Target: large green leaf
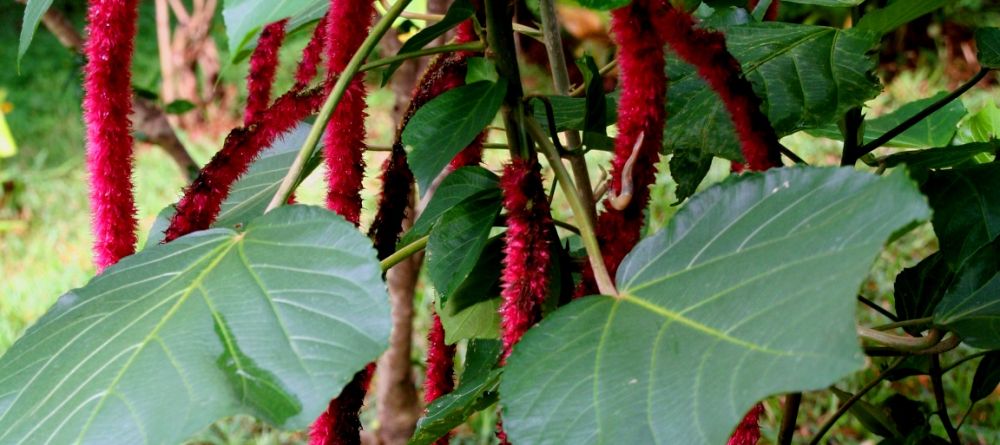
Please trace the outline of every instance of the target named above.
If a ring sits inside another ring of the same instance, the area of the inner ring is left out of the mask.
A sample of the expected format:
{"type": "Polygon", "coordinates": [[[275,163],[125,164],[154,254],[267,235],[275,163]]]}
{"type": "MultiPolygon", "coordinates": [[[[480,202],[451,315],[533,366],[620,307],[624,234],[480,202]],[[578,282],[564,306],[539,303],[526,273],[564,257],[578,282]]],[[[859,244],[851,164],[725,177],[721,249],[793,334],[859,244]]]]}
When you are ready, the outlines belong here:
{"type": "MultiPolygon", "coordinates": [[[[965,116],[967,111],[960,101],[953,101],[889,141],[883,146],[892,147],[919,148],[945,146],[950,143],[956,132],[958,124],[965,116]]],[[[948,94],[947,92],[941,92],[931,97],[914,101],[906,104],[893,112],[864,122],[864,143],[871,142],[894,128],[948,94]]],[[[832,122],[825,126],[807,131],[811,134],[837,140],[843,140],[842,133],[836,124],[832,122]]]]}
{"type": "MultiPolygon", "coordinates": [[[[894,287],[894,299],[897,315],[903,320],[908,320],[922,318],[932,315],[935,308],[942,298],[953,278],[953,274],[940,253],[936,252],[923,260],[915,266],[905,269],[896,276],[894,287]]],[[[923,330],[918,327],[907,327],[907,331],[914,335],[918,334],[923,330]]]]}
{"type": "Polygon", "coordinates": [[[245,413],[286,428],[304,428],[354,375],[385,348],[390,330],[388,303],[380,267],[369,241],[350,224],[330,212],[316,207],[288,206],[273,211],[249,224],[243,233],[220,228],[194,233],[167,244],[151,246],[111,267],[82,288],[67,293],[0,360],[0,443],[60,444],[73,443],[177,443],[221,417],[245,413]]]}
{"type": "Polygon", "coordinates": [[[884,8],[871,11],[865,14],[857,24],[857,28],[885,34],[911,21],[946,5],[951,0],[923,0],[919,1],[905,0],[896,0],[884,8]]]}
{"type": "Polygon", "coordinates": [[[450,300],[442,306],[439,300],[437,309],[445,331],[445,340],[447,344],[453,344],[464,339],[494,339],[499,338],[499,326],[500,322],[499,309],[501,300],[499,296],[479,302],[460,310],[455,308],[455,299],[450,300]]]}
{"type": "Polygon", "coordinates": [[[975,373],[973,383],[970,389],[970,400],[974,402],[986,398],[995,391],[1000,382],[1000,351],[995,351],[985,355],[980,362],[975,373]]]}
{"type": "Polygon", "coordinates": [[[911,181],[902,173],[879,177],[849,169],[826,169],[802,167],[734,177],[693,197],[674,217],[667,228],[640,243],[623,261],[616,276],[621,298],[593,296],[580,299],[556,311],[524,336],[509,357],[500,389],[505,428],[513,443],[641,443],[724,444],[731,430],[755,402],[774,393],[820,389],[862,366],[863,359],[854,329],[855,293],[885,241],[899,230],[929,216],[929,209],[911,181]]]}
{"type": "Polygon", "coordinates": [[[440,221],[432,231],[428,242],[426,256],[428,275],[434,286],[439,299],[444,303],[452,293],[466,278],[472,270],[486,245],[493,223],[501,209],[501,194],[499,189],[488,189],[471,196],[443,214],[440,221]]]}
{"type": "MultiPolygon", "coordinates": [[[[764,111],[779,135],[787,135],[803,129],[822,127],[839,120],[846,111],[876,96],[880,90],[879,80],[872,74],[876,64],[873,51],[878,41],[878,34],[856,30],[841,30],[828,27],[769,22],[730,27],[725,30],[728,49],[740,62],[757,95],[761,97],[764,111]]],[[[671,55],[666,62],[669,81],[667,106],[668,116],[664,140],[665,150],[671,151],[678,147],[695,147],[706,153],[738,161],[742,160],[739,144],[728,112],[718,96],[698,75],[694,68],[671,55]]]]}
{"type": "Polygon", "coordinates": [[[447,210],[453,207],[462,201],[479,192],[490,189],[498,189],[499,178],[487,169],[477,166],[461,167],[450,173],[443,179],[425,208],[420,214],[412,227],[401,239],[400,245],[406,245],[429,233],[433,226],[447,210]]]}
{"type": "Polygon", "coordinates": [[[284,0],[276,2],[272,0],[225,0],[222,12],[227,35],[230,63],[234,63],[246,57],[256,45],[256,41],[263,27],[272,22],[286,18],[290,18],[286,30],[293,31],[322,17],[329,8],[329,1],[323,0],[284,0]]]}
{"type": "Polygon", "coordinates": [[[983,246],[965,259],[955,272],[955,277],[936,308],[934,315],[935,322],[957,332],[965,343],[979,348],[1000,349],[1000,238],[983,246]]]}
{"type": "Polygon", "coordinates": [[[971,167],[932,172],[922,188],[927,195],[934,211],[933,226],[939,240],[941,251],[946,261],[955,268],[983,246],[1000,236],[1000,192],[1000,164],[991,163],[971,167]]]}
{"type": "Polygon", "coordinates": [[[977,29],[975,36],[978,52],[978,61],[984,67],[994,69],[1000,69],[1000,28],[992,27],[985,27],[977,29]]]}
{"type": "Polygon", "coordinates": [[[20,68],[20,62],[29,47],[43,15],[51,6],[53,0],[28,0],[25,8],[19,40],[17,59],[17,64],[20,68]]]}
{"type": "Polygon", "coordinates": [[[426,192],[430,184],[451,160],[464,148],[492,121],[499,109],[506,92],[507,81],[495,82],[481,81],[450,90],[433,99],[418,110],[407,124],[402,135],[402,142],[412,150],[406,158],[420,188],[421,195],[426,192]]]}

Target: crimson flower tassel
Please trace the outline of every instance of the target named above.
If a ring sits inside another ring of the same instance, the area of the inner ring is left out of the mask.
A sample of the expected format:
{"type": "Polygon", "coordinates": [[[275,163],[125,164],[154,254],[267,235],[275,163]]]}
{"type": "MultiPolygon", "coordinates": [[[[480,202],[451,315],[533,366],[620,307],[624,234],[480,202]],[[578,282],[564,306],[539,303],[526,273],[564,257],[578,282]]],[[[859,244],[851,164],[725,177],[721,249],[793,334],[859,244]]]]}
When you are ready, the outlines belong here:
{"type": "MultiPolygon", "coordinates": [[[[611,188],[612,196],[605,200],[605,211],[598,217],[596,233],[608,271],[613,277],[622,259],[639,241],[644,218],[643,212],[649,201],[649,186],[655,181],[655,167],[659,159],[665,118],[666,78],[664,68],[663,42],[650,19],[650,10],[655,0],[636,0],[627,6],[612,11],[611,29],[619,49],[618,60],[620,75],[621,95],[618,111],[618,135],[616,139],[611,188]]],[[[577,297],[596,292],[592,270],[588,267],[583,270],[583,281],[577,291],[577,297]]]]}
{"type": "Polygon", "coordinates": [[[327,409],[315,420],[310,429],[310,445],[361,445],[360,434],[361,425],[358,412],[363,403],[374,372],[374,363],[371,363],[364,369],[355,374],[354,378],[344,388],[338,397],[330,401],[327,409]]]}
{"type": "MultiPolygon", "coordinates": [[[[455,345],[447,345],[445,341],[445,332],[439,316],[435,313],[433,317],[433,323],[428,333],[428,345],[426,362],[427,366],[424,383],[424,400],[428,405],[441,396],[451,392],[454,388],[454,358],[456,350],[455,345]]],[[[448,445],[450,434],[436,440],[435,445],[448,445]]]]}
{"type": "Polygon", "coordinates": [[[258,40],[258,44],[250,58],[247,82],[248,96],[244,119],[245,125],[258,120],[269,105],[272,87],[279,62],[279,51],[285,37],[285,29],[288,19],[284,19],[272,23],[265,26],[258,40]]]}
{"type": "Polygon", "coordinates": [[[130,118],[132,109],[131,66],[137,19],[137,0],[91,0],[88,9],[88,37],[84,49],[86,58],[83,109],[87,130],[87,164],[90,182],[90,204],[92,215],[95,263],[99,272],[135,251],[137,222],[132,177],[134,157],[130,118]]]}
{"type": "Polygon", "coordinates": [[[757,404],[749,411],[737,427],[727,443],[727,445],[756,445],[761,436],[758,422],[760,417],[763,413],[764,409],[762,404],[757,404]]]}
{"type": "Polygon", "coordinates": [[[503,205],[507,212],[507,229],[504,239],[504,267],[501,277],[502,286],[500,307],[504,361],[521,337],[541,316],[541,306],[548,292],[550,256],[549,244],[552,221],[538,163],[533,160],[515,158],[505,166],[500,183],[503,194],[503,205]]]}
{"type": "Polygon", "coordinates": [[[295,82],[294,89],[304,89],[312,80],[316,76],[318,69],[326,43],[327,27],[327,17],[325,14],[317,24],[310,39],[303,51],[302,58],[297,67],[295,75],[295,82]]]}
{"type": "MultiPolygon", "coordinates": [[[[362,187],[365,164],[362,156],[365,149],[366,90],[363,82],[364,74],[360,73],[353,78],[340,102],[334,111],[324,136],[328,186],[327,207],[355,225],[359,224],[362,204],[360,192],[362,187]]],[[[332,0],[327,22],[328,79],[342,72],[366,37],[375,12],[373,2],[364,0],[332,0]]]]}
{"type": "Polygon", "coordinates": [[[683,60],[696,67],[699,73],[719,95],[727,107],[740,141],[747,168],[758,171],[781,165],[778,137],[768,119],[761,110],[760,101],[743,75],[740,64],[727,50],[724,34],[696,28],[694,19],[685,12],[665,5],[666,10],[655,15],[662,37],[683,60]]]}
{"type": "Polygon", "coordinates": [[[318,110],[325,98],[323,87],[303,92],[290,92],[280,97],[263,114],[263,118],[246,127],[233,130],[227,137],[223,147],[200,172],[198,177],[186,189],[176,206],[176,212],[165,234],[165,243],[194,231],[207,229],[215,219],[232,185],[249,167],[263,149],[271,145],[277,138],[291,129],[301,121],[318,110]]]}

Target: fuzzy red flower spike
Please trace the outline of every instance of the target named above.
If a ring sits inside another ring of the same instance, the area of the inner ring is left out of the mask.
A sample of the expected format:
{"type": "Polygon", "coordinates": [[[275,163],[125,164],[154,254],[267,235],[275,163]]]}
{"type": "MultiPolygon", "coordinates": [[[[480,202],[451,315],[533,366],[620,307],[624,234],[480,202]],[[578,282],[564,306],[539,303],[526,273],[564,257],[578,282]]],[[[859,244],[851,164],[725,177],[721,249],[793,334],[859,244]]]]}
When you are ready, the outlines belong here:
{"type": "Polygon", "coordinates": [[[279,62],[279,51],[285,36],[285,28],[289,19],[284,19],[265,26],[258,40],[258,44],[250,58],[247,82],[248,97],[244,117],[244,124],[246,125],[259,119],[268,106],[270,101],[272,87],[279,62]]]}
{"type": "Polygon", "coordinates": [[[89,2],[87,20],[88,37],[84,47],[86,57],[83,108],[87,139],[87,163],[90,185],[90,202],[94,239],[94,260],[99,272],[135,251],[137,222],[132,177],[134,158],[134,142],[131,132],[130,115],[132,111],[131,65],[137,18],[137,0],[93,0],[89,2]]]}

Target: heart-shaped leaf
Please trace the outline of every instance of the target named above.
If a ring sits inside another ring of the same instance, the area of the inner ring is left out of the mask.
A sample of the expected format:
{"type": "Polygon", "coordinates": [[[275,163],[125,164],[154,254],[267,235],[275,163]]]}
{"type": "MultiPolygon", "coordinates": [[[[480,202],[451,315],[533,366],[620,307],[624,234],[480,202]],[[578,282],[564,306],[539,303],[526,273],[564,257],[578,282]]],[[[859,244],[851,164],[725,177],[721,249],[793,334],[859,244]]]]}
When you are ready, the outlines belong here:
{"type": "Polygon", "coordinates": [[[489,189],[471,196],[443,214],[430,236],[427,247],[427,263],[428,275],[433,283],[439,299],[444,303],[456,288],[464,281],[476,264],[487,242],[493,223],[501,210],[501,194],[499,189],[489,189]]]}
{"type": "Polygon", "coordinates": [[[757,400],[776,393],[820,389],[862,366],[863,359],[854,329],[855,293],[885,241],[894,233],[930,215],[924,199],[904,173],[880,177],[847,169],[791,168],[735,177],[694,196],[664,230],[640,243],[624,260],[617,273],[620,297],[596,296],[582,298],[556,311],[524,336],[508,360],[500,390],[505,429],[513,443],[643,443],[724,444],[734,426],[757,400]]]}
{"type": "Polygon", "coordinates": [[[287,428],[304,428],[356,373],[385,349],[390,329],[388,304],[380,267],[370,243],[353,226],[331,212],[315,207],[287,206],[275,210],[249,224],[243,233],[221,228],[197,232],[167,244],[151,246],[107,269],[84,287],[65,294],[0,360],[0,443],[60,444],[71,443],[177,443],[219,418],[244,413],[287,428]]]}

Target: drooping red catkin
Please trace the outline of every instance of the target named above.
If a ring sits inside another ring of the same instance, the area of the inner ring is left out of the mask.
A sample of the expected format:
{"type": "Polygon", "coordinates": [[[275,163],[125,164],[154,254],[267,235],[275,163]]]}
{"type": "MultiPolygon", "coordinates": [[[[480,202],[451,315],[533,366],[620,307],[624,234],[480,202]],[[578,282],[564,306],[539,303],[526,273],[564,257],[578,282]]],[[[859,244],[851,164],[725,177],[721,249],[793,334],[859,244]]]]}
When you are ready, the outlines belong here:
{"type": "Polygon", "coordinates": [[[759,424],[759,419],[762,414],[764,409],[762,404],[757,404],[746,414],[744,418],[737,427],[726,445],[756,445],[761,436],[759,424]]]}
{"type": "Polygon", "coordinates": [[[136,34],[137,0],[90,0],[88,10],[88,36],[84,49],[86,58],[83,112],[87,128],[87,162],[90,185],[90,202],[94,240],[94,261],[99,272],[134,252],[137,235],[136,207],[134,202],[132,176],[134,158],[130,119],[132,107],[131,66],[134,39],[136,34]]]}
{"type": "MultiPolygon", "coordinates": [[[[636,0],[627,6],[612,11],[612,32],[618,47],[621,95],[618,111],[618,135],[616,139],[611,188],[614,194],[622,192],[623,180],[631,180],[632,196],[624,210],[615,209],[609,197],[605,202],[605,211],[598,217],[596,233],[608,271],[613,276],[620,262],[639,240],[644,217],[643,212],[649,201],[649,187],[655,180],[655,167],[659,159],[665,116],[666,77],[664,70],[663,42],[650,19],[650,11],[657,0],[636,0]],[[627,164],[631,164],[631,178],[623,178],[622,174],[627,164]]],[[[577,291],[578,297],[596,292],[592,270],[587,266],[583,271],[583,279],[577,291]]]]}
{"type": "MultiPolygon", "coordinates": [[[[330,120],[324,136],[328,186],[326,203],[328,208],[356,225],[359,225],[362,203],[360,194],[365,167],[363,156],[365,145],[366,92],[363,72],[353,78],[330,120]]],[[[374,3],[366,0],[332,0],[327,19],[327,49],[328,81],[343,71],[366,37],[374,15],[374,3]]]]}
{"type": "Polygon", "coordinates": [[[503,205],[507,212],[507,230],[504,236],[504,267],[501,277],[502,286],[500,307],[503,350],[503,361],[509,355],[513,347],[530,327],[540,319],[540,310],[548,291],[550,256],[549,244],[552,221],[538,163],[533,159],[514,158],[504,169],[499,183],[503,194],[503,205]]]}
{"type": "Polygon", "coordinates": [[[271,23],[264,27],[258,40],[257,46],[250,57],[247,84],[248,95],[244,118],[244,126],[258,120],[269,105],[272,87],[279,62],[279,51],[285,37],[285,28],[289,19],[284,19],[271,23]]]}
{"type": "Polygon", "coordinates": [[[683,60],[696,67],[699,73],[720,96],[726,106],[740,140],[742,152],[748,169],[758,171],[781,165],[778,136],[760,107],[760,100],[754,92],[750,83],[744,78],[740,64],[727,50],[724,34],[696,28],[694,20],[689,14],[661,3],[662,7],[654,15],[660,35],[683,60]]]}
{"type": "MultiPolygon", "coordinates": [[[[456,350],[455,345],[446,345],[444,329],[438,314],[434,313],[431,327],[428,333],[428,340],[424,386],[424,401],[428,405],[438,398],[454,390],[454,358],[456,350]]],[[[450,434],[436,440],[435,445],[445,445],[449,443],[450,434]]]]}
{"type": "Polygon", "coordinates": [[[315,420],[310,429],[310,445],[360,445],[361,441],[360,436],[361,425],[358,412],[362,406],[376,366],[372,362],[364,369],[355,374],[354,378],[344,388],[338,397],[330,401],[327,409],[315,420]]]}
{"type": "Polygon", "coordinates": [[[227,137],[223,147],[202,170],[197,178],[186,188],[183,196],[176,205],[176,212],[165,234],[165,243],[194,231],[207,229],[215,219],[232,185],[249,167],[263,149],[269,146],[281,135],[318,110],[325,98],[324,86],[303,92],[290,92],[280,97],[263,114],[263,118],[245,127],[233,130],[227,137]]]}
{"type": "Polygon", "coordinates": [[[327,15],[324,15],[317,24],[309,41],[303,51],[302,58],[296,68],[294,89],[304,89],[312,80],[316,76],[318,69],[326,43],[327,27],[327,15]]]}
{"type": "Polygon", "coordinates": [[[407,163],[405,151],[402,144],[397,142],[393,145],[390,157],[383,163],[381,176],[382,188],[379,199],[378,209],[369,230],[368,235],[373,241],[377,254],[380,259],[386,258],[394,252],[402,227],[413,186],[414,178],[407,163]]]}

